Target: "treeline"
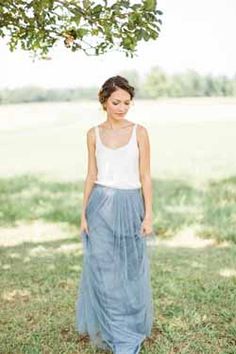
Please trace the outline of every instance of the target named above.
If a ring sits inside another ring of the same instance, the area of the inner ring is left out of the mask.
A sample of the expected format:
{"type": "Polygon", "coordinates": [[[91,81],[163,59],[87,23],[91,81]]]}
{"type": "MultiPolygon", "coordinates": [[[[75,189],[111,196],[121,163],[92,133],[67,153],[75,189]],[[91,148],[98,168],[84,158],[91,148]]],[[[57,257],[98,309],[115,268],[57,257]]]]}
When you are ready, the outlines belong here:
{"type": "Polygon", "coordinates": [[[28,87],[0,90],[0,104],[19,103],[41,102],[68,101],[74,101],[82,99],[92,99],[96,96],[97,88],[75,88],[71,89],[69,88],[61,89],[57,88],[53,89],[48,89],[39,87],[31,86],[26,86],[28,87]]]}
{"type": "MultiPolygon", "coordinates": [[[[157,99],[160,97],[193,97],[216,96],[236,96],[236,75],[232,78],[223,75],[219,76],[205,75],[201,75],[195,71],[191,70],[181,73],[171,75],[166,73],[160,68],[156,66],[151,69],[142,80],[137,71],[123,71],[118,74],[125,76],[136,89],[136,98],[145,99],[157,99]]],[[[97,95],[99,87],[92,87],[86,88],[84,87],[59,89],[48,89],[37,87],[22,87],[24,88],[6,89],[0,91],[0,104],[37,102],[56,101],[75,101],[83,99],[97,99],[97,95]]]]}

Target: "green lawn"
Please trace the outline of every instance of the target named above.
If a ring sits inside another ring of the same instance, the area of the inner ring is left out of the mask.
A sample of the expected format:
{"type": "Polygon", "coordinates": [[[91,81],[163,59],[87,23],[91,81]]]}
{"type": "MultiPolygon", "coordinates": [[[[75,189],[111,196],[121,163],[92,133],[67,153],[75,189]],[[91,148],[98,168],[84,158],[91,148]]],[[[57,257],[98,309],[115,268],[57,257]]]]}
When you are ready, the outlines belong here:
{"type": "MultiPolygon", "coordinates": [[[[0,313],[0,333],[1,353],[8,354],[17,353],[56,353],[102,353],[91,348],[87,337],[79,336],[75,331],[74,324],[76,292],[81,273],[82,260],[81,245],[79,235],[80,211],[82,196],[82,182],[53,182],[34,176],[24,176],[0,179],[1,202],[0,207],[1,222],[0,273],[1,292],[0,313]],[[65,239],[57,239],[53,234],[51,240],[37,240],[22,237],[15,245],[8,245],[8,240],[4,236],[11,229],[16,229],[23,225],[28,225],[41,220],[46,224],[51,223],[60,226],[62,222],[67,226],[65,239]]],[[[223,180],[213,181],[201,188],[180,180],[153,180],[154,190],[154,205],[156,238],[164,240],[174,235],[186,226],[190,227],[197,223],[201,225],[199,237],[215,238],[217,242],[214,246],[197,249],[181,247],[154,246],[151,253],[151,277],[155,306],[155,321],[151,337],[144,341],[141,354],[200,353],[235,353],[236,337],[235,305],[236,289],[236,246],[235,225],[236,177],[223,180]],[[228,242],[225,247],[223,240],[228,242]]]]}
{"type": "MultiPolygon", "coordinates": [[[[202,250],[182,249],[157,248],[151,262],[152,280],[155,303],[155,320],[152,336],[144,342],[141,353],[231,353],[235,353],[236,324],[235,315],[236,276],[229,273],[231,269],[235,269],[236,245],[229,248],[207,248],[202,250]]],[[[82,255],[76,250],[67,254],[52,252],[62,246],[72,241],[77,242],[77,237],[63,242],[50,242],[45,246],[51,252],[32,255],[32,249],[36,247],[31,242],[19,246],[1,250],[1,265],[7,264],[9,268],[1,271],[1,292],[0,319],[1,329],[0,334],[1,352],[5,354],[9,353],[102,353],[102,351],[94,351],[88,343],[88,339],[78,335],[74,328],[74,308],[78,281],[81,273],[82,255]]]]}
{"type": "MultiPolygon", "coordinates": [[[[205,98],[189,98],[136,101],[128,118],[147,127],[151,145],[151,168],[153,180],[153,200],[155,243],[148,248],[151,267],[151,277],[155,306],[155,321],[151,337],[143,343],[141,354],[208,354],[212,353],[231,354],[236,353],[236,194],[236,161],[235,156],[236,98],[205,98]]],[[[103,353],[92,349],[87,337],[79,336],[75,330],[75,301],[82,268],[82,247],[79,232],[84,179],[87,167],[86,132],[91,126],[101,123],[105,118],[97,102],[80,102],[38,103],[0,106],[0,233],[0,354],[82,354],[103,353]]]]}
{"type": "MultiPolygon", "coordinates": [[[[153,197],[154,229],[156,234],[161,237],[166,237],[173,236],[184,227],[198,224],[200,227],[199,236],[212,238],[219,242],[224,241],[230,241],[236,243],[236,177],[231,177],[215,181],[211,180],[203,186],[199,185],[198,187],[191,183],[181,179],[167,180],[153,179],[153,197]]],[[[83,181],[71,182],[55,182],[31,175],[23,175],[23,176],[8,178],[0,178],[0,226],[13,226],[23,222],[25,223],[40,219],[46,222],[60,223],[63,222],[75,227],[79,228],[80,222],[80,215],[83,193],[83,181]]]]}
{"type": "MultiPolygon", "coordinates": [[[[226,98],[218,97],[198,98],[164,98],[157,100],[136,100],[128,113],[127,119],[144,125],[149,133],[151,149],[151,170],[153,178],[185,178],[198,182],[212,178],[217,179],[236,174],[236,160],[233,153],[236,149],[235,133],[236,129],[236,98],[226,98]]],[[[52,180],[75,180],[82,179],[86,176],[87,160],[86,131],[91,127],[101,123],[106,118],[97,102],[90,101],[78,102],[39,103],[8,105],[0,106],[0,160],[5,162],[0,164],[0,176],[12,176],[21,175],[26,173],[50,176],[52,180]]]]}

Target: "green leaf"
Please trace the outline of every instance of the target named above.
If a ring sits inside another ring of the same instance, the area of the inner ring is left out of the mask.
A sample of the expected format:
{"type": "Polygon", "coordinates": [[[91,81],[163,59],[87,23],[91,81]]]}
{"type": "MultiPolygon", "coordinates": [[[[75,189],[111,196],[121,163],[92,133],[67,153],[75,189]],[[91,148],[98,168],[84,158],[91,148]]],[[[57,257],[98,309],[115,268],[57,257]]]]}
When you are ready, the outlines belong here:
{"type": "Polygon", "coordinates": [[[145,0],[144,3],[144,7],[146,11],[154,11],[156,7],[156,0],[145,0]]]}
{"type": "Polygon", "coordinates": [[[77,36],[80,38],[82,38],[89,33],[89,30],[85,28],[79,28],[76,32],[77,36]]]}
{"type": "Polygon", "coordinates": [[[100,5],[96,5],[94,8],[93,7],[91,11],[93,15],[100,15],[100,13],[101,13],[103,9],[102,5],[98,4],[100,5]]]}
{"type": "Polygon", "coordinates": [[[148,41],[150,37],[148,32],[147,32],[143,30],[143,37],[145,41],[148,41]]]}

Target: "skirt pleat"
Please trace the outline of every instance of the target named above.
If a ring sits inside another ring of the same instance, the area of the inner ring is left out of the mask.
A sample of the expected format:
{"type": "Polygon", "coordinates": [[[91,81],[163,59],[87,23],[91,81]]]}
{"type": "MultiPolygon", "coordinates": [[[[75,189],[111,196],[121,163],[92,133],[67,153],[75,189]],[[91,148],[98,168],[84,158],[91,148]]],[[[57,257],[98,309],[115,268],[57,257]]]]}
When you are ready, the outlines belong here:
{"type": "Polygon", "coordinates": [[[153,319],[153,302],[146,239],[140,232],[141,225],[144,215],[144,201],[140,188],[134,189],[122,189],[95,184],[90,194],[85,212],[88,224],[88,233],[81,232],[84,253],[83,260],[83,267],[79,285],[76,306],[76,328],[79,333],[89,335],[92,345],[104,349],[109,349],[116,354],[137,354],[144,339],[151,334],[153,319]]]}

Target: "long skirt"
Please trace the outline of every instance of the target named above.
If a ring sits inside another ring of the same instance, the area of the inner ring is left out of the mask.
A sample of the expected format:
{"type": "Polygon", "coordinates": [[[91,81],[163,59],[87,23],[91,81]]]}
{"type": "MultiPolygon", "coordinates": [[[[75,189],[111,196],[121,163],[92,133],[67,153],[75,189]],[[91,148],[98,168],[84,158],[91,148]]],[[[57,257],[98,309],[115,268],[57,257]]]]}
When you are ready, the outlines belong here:
{"type": "Polygon", "coordinates": [[[88,226],[88,234],[84,230],[81,234],[84,252],[83,259],[83,265],[76,302],[76,330],[80,333],[89,335],[91,345],[103,349],[111,350],[114,354],[138,354],[145,337],[150,335],[153,323],[153,303],[150,272],[150,263],[148,257],[146,236],[141,233],[141,223],[144,217],[144,199],[140,188],[134,189],[122,189],[95,184],[89,196],[85,213],[88,226]]]}

